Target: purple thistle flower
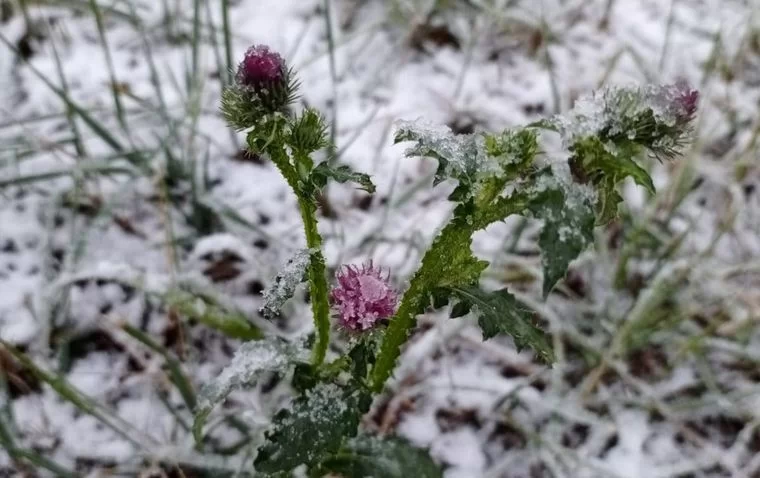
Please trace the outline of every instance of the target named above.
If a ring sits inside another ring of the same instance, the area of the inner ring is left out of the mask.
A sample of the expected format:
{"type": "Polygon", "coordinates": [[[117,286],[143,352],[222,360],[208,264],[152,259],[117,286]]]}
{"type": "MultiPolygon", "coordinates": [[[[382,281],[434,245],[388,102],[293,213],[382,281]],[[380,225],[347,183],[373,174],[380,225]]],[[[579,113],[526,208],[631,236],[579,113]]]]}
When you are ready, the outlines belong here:
{"type": "Polygon", "coordinates": [[[663,86],[659,88],[659,92],[655,96],[656,101],[670,114],[677,124],[682,125],[690,122],[694,117],[696,113],[698,104],[699,94],[698,90],[692,88],[686,80],[680,79],[676,83],[663,86]]]}
{"type": "Polygon", "coordinates": [[[229,124],[237,129],[242,130],[252,127],[267,119],[269,115],[276,113],[289,114],[289,106],[296,100],[299,84],[286,62],[277,52],[273,51],[266,45],[253,45],[246,52],[244,57],[238,66],[234,83],[223,90],[222,95],[221,110],[225,119],[229,124]]]}
{"type": "Polygon", "coordinates": [[[239,84],[256,89],[278,84],[282,82],[286,75],[286,69],[284,60],[278,53],[271,51],[266,45],[253,45],[246,52],[244,58],[238,67],[236,78],[239,84]]]}
{"type": "Polygon", "coordinates": [[[365,331],[374,327],[380,320],[388,318],[394,314],[397,301],[397,293],[389,283],[389,271],[384,277],[381,268],[375,268],[371,261],[360,268],[354,265],[343,266],[336,275],[338,285],[333,288],[330,295],[333,306],[339,311],[339,324],[347,330],[358,332],[365,331]]]}
{"type": "Polygon", "coordinates": [[[697,109],[699,97],[699,91],[693,88],[685,81],[679,81],[674,86],[673,108],[679,121],[686,122],[690,121],[694,116],[697,109]]]}

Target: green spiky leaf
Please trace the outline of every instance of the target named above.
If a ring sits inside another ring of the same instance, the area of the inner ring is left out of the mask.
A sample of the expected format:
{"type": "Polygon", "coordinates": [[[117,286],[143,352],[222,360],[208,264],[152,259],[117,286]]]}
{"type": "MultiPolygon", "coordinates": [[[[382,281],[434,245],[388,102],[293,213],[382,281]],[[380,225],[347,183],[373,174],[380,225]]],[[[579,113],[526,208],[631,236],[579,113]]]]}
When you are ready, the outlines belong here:
{"type": "Polygon", "coordinates": [[[459,299],[460,303],[466,304],[478,317],[478,323],[483,333],[484,339],[488,339],[500,334],[505,334],[511,336],[519,350],[526,347],[532,349],[543,362],[550,364],[554,359],[552,348],[544,331],[534,324],[534,312],[518,300],[506,289],[490,292],[486,292],[477,287],[456,287],[450,289],[451,293],[459,299]]]}
{"type": "Polygon", "coordinates": [[[339,450],[345,438],[356,434],[361,416],[368,410],[371,403],[371,396],[365,389],[328,383],[320,383],[295,399],[290,408],[278,412],[273,419],[273,427],[266,435],[266,441],[259,449],[254,465],[257,472],[268,473],[278,473],[290,471],[303,464],[310,467],[318,463],[326,456],[339,450]]]}
{"type": "Polygon", "coordinates": [[[543,296],[547,296],[556,283],[564,277],[571,262],[577,258],[593,241],[593,231],[595,223],[595,216],[593,206],[585,197],[573,194],[573,190],[549,189],[540,194],[529,203],[528,208],[537,217],[543,220],[544,224],[539,237],[539,245],[541,249],[544,276],[543,285],[543,296]]]}
{"type": "Polygon", "coordinates": [[[349,369],[354,379],[361,382],[365,380],[368,372],[375,361],[375,356],[376,346],[374,338],[371,334],[361,338],[351,349],[348,353],[350,360],[350,365],[349,369]]]}
{"type": "Polygon", "coordinates": [[[605,146],[598,137],[589,137],[576,141],[570,148],[572,155],[569,160],[569,164],[574,177],[580,183],[591,183],[599,191],[596,206],[597,224],[606,224],[617,216],[618,205],[623,199],[616,190],[618,184],[627,177],[631,177],[635,183],[643,187],[651,194],[655,194],[655,186],[648,172],[639,166],[633,159],[641,149],[632,142],[623,142],[613,150],[605,146]]]}
{"type": "Polygon", "coordinates": [[[596,136],[580,139],[571,145],[570,150],[572,154],[570,161],[576,164],[591,180],[593,184],[598,185],[603,178],[610,177],[615,178],[615,184],[630,176],[637,184],[643,187],[650,193],[655,194],[655,188],[649,173],[639,166],[633,159],[640,153],[640,148],[632,143],[625,142],[613,147],[608,147],[596,136]]]}

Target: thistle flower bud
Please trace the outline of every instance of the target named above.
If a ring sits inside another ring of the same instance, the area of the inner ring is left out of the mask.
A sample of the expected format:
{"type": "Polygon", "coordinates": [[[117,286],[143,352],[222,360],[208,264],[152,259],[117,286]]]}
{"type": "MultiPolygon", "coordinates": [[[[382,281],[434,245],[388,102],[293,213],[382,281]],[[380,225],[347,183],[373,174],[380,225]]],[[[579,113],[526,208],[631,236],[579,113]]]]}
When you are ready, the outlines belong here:
{"type": "Polygon", "coordinates": [[[293,74],[282,57],[265,45],[254,45],[247,50],[243,59],[238,66],[234,83],[225,89],[222,96],[222,113],[229,124],[236,129],[245,129],[255,125],[267,116],[277,112],[287,113],[288,107],[295,100],[298,87],[297,81],[293,80],[293,74]]]}
{"type": "Polygon", "coordinates": [[[279,54],[270,50],[266,45],[254,45],[247,50],[243,59],[239,65],[236,76],[236,81],[241,85],[252,88],[256,90],[269,89],[276,86],[283,81],[286,75],[286,71],[285,62],[279,54]]]}
{"type": "Polygon", "coordinates": [[[698,91],[693,89],[684,81],[674,84],[661,86],[652,85],[641,88],[610,87],[580,99],[568,114],[550,119],[549,123],[562,134],[567,147],[592,137],[598,138],[602,143],[621,145],[632,144],[646,148],[657,159],[670,159],[678,155],[683,145],[687,142],[696,112],[699,95],[698,91]]]}
{"type": "Polygon", "coordinates": [[[359,332],[374,328],[383,319],[388,318],[394,314],[397,300],[397,293],[389,283],[389,273],[384,276],[381,269],[374,267],[371,261],[360,268],[353,265],[344,266],[336,275],[338,285],[332,289],[330,296],[332,302],[339,314],[339,322],[342,327],[350,331],[359,332]]]}

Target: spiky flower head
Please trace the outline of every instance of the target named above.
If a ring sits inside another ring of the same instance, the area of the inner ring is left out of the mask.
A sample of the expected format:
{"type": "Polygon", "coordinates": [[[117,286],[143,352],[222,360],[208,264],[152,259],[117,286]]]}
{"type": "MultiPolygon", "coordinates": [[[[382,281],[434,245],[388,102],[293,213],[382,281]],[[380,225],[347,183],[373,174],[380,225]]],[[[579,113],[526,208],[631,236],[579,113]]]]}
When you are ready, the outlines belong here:
{"type": "Polygon", "coordinates": [[[339,324],[345,329],[355,332],[360,332],[372,329],[382,320],[390,317],[394,314],[397,301],[397,294],[389,282],[389,271],[384,275],[382,269],[374,266],[371,261],[361,266],[349,265],[343,266],[336,275],[338,284],[331,290],[330,297],[334,308],[339,312],[339,324]]]}
{"type": "Polygon", "coordinates": [[[692,129],[692,122],[696,113],[699,93],[685,82],[681,81],[671,85],[651,85],[643,87],[609,87],[578,100],[574,108],[566,115],[555,117],[547,123],[561,133],[568,147],[581,140],[593,137],[598,138],[603,144],[614,144],[620,147],[643,147],[658,159],[671,159],[678,155],[690,136],[692,129]]]}
{"type": "Polygon", "coordinates": [[[637,90],[610,89],[607,98],[607,109],[612,125],[600,135],[617,143],[624,138],[648,149],[658,160],[675,158],[688,140],[692,130],[691,123],[695,116],[698,98],[698,91],[693,89],[684,80],[674,84],[664,85],[651,85],[637,90]]]}
{"type": "Polygon", "coordinates": [[[222,94],[222,111],[225,118],[230,125],[237,129],[246,129],[256,125],[263,119],[276,112],[287,113],[289,105],[295,101],[298,87],[298,83],[294,78],[294,74],[280,55],[265,45],[253,45],[247,51],[238,66],[233,84],[227,87],[222,94]]]}

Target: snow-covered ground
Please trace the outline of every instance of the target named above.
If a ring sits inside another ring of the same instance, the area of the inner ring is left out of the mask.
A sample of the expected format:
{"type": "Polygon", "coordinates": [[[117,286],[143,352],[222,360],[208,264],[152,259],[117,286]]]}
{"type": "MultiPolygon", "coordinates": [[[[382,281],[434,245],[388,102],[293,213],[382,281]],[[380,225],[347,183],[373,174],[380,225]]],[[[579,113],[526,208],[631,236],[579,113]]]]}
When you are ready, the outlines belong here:
{"type": "MultiPolygon", "coordinates": [[[[539,299],[540,261],[535,244],[536,224],[516,220],[494,226],[476,236],[474,251],[491,262],[487,281],[509,286],[547,321],[559,360],[553,369],[538,365],[504,338],[484,342],[468,320],[448,320],[442,312],[423,315],[388,392],[366,419],[366,427],[407,436],[446,467],[445,477],[760,477],[760,165],[757,141],[760,130],[760,4],[753,0],[241,0],[228,2],[233,63],[252,43],[264,43],[281,52],[300,74],[304,101],[333,119],[340,160],[372,175],[378,191],[372,198],[347,186],[330,186],[320,223],[330,267],[370,259],[389,268],[401,288],[450,210],[446,187],[430,188],[435,163],[406,159],[390,139],[395,120],[424,118],[463,131],[503,129],[568,109],[578,96],[605,84],[689,81],[702,91],[694,145],[676,162],[650,165],[659,191],[655,199],[630,183],[624,189],[631,214],[599,233],[596,247],[577,260],[567,279],[545,303],[539,299]]],[[[312,327],[303,293],[277,322],[267,322],[257,314],[262,292],[285,260],[304,243],[296,202],[274,166],[241,153],[242,135],[231,134],[217,112],[226,63],[221,2],[134,0],[99,2],[109,56],[104,48],[89,1],[5,2],[10,15],[0,22],[0,290],[0,339],[17,346],[41,368],[61,375],[79,392],[80,406],[41,381],[0,348],[0,366],[7,377],[0,423],[16,445],[53,461],[76,476],[218,476],[202,470],[250,470],[250,444],[231,449],[243,435],[225,417],[233,416],[254,435],[288,390],[272,378],[247,391],[235,392],[208,422],[217,443],[198,453],[188,427],[193,418],[161,351],[170,350],[195,388],[219,373],[240,343],[178,313],[164,294],[179,287],[209,293],[225,308],[238,310],[266,331],[294,337],[312,327]],[[151,349],[125,330],[144,331],[158,346],[151,349]]],[[[1,476],[53,476],[39,466],[22,466],[0,450],[1,476]]]]}

